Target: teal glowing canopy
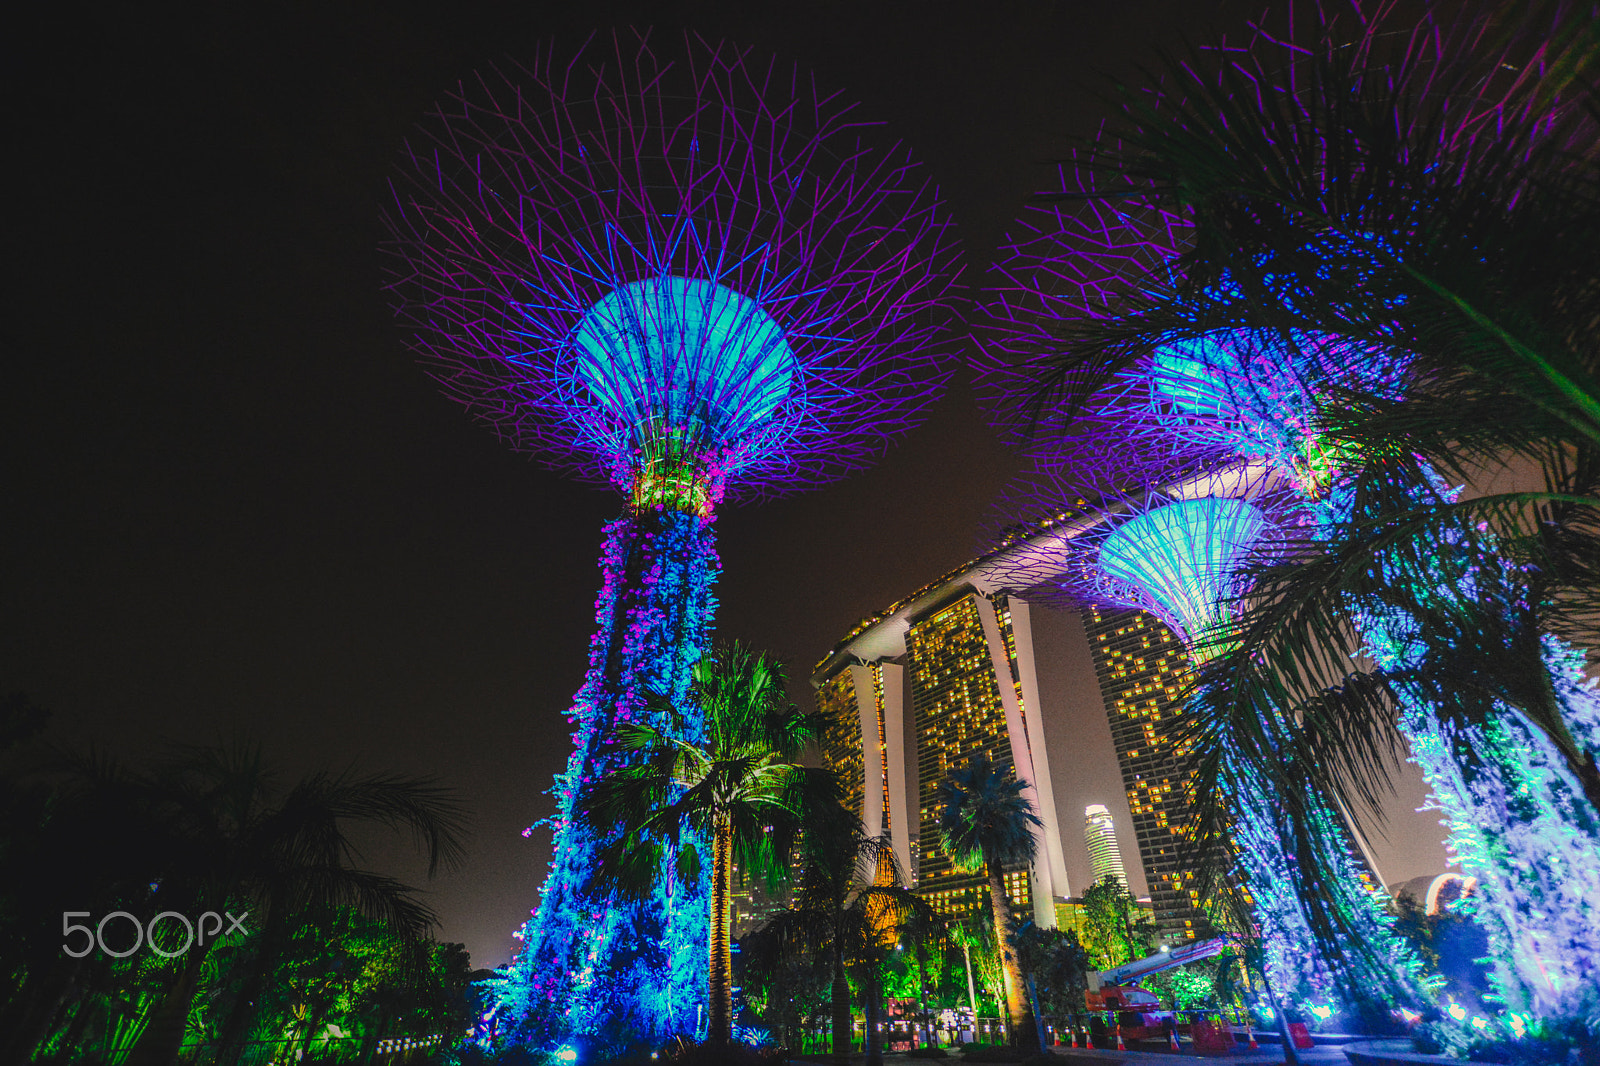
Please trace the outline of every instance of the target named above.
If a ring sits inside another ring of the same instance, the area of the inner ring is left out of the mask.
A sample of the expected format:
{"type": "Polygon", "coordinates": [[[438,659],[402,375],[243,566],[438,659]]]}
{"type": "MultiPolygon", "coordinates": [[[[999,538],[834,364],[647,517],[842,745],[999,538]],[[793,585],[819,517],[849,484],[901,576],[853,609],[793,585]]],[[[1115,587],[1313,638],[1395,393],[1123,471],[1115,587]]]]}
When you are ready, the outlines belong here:
{"type": "Polygon", "coordinates": [[[1103,573],[1135,587],[1149,599],[1147,606],[1169,624],[1184,631],[1191,641],[1198,641],[1222,619],[1240,565],[1270,524],[1258,508],[1244,500],[1211,496],[1166,504],[1130,518],[1109,534],[1099,547],[1098,564],[1103,573]]]}
{"type": "Polygon", "coordinates": [[[1191,416],[1236,421],[1292,421],[1305,418],[1310,400],[1301,386],[1293,353],[1285,346],[1275,346],[1276,359],[1265,360],[1253,351],[1263,346],[1240,334],[1227,332],[1168,342],[1156,350],[1153,357],[1152,382],[1158,395],[1191,416]]]}
{"type": "Polygon", "coordinates": [[[780,325],[755,301],[717,282],[668,275],[630,283],[616,288],[588,309],[570,337],[577,354],[577,372],[595,399],[609,413],[649,435],[668,427],[712,446],[733,443],[770,416],[787,400],[799,367],[780,325]]]}

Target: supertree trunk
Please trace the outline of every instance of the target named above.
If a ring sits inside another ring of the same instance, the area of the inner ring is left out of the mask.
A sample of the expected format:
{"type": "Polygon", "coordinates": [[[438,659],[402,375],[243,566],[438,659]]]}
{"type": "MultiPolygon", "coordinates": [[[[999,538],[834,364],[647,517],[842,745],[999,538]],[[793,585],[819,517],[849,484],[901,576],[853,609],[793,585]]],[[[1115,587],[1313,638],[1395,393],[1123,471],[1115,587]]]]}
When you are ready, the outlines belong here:
{"type": "Polygon", "coordinates": [[[577,727],[574,751],[556,785],[555,854],[538,910],[520,933],[525,945],[513,966],[507,1000],[520,1016],[514,1022],[523,1035],[546,1042],[572,1032],[655,1039],[696,1030],[699,1005],[705,1003],[707,971],[699,951],[708,941],[708,870],[691,879],[672,872],[645,902],[623,903],[591,889],[595,851],[601,842],[573,814],[581,789],[621,765],[629,755],[605,747],[606,736],[618,722],[641,721],[697,742],[704,727],[686,700],[691,670],[707,649],[715,600],[710,589],[719,572],[711,519],[680,511],[652,509],[623,516],[606,527],[602,563],[604,583],[596,605],[597,632],[590,645],[590,668],[571,712],[577,727]],[[678,723],[648,719],[647,696],[651,691],[668,695],[683,717],[678,723]]]}
{"type": "MultiPolygon", "coordinates": [[[[1448,845],[1461,871],[1478,882],[1465,906],[1489,935],[1497,991],[1511,1009],[1558,1017],[1577,1013],[1600,982],[1600,821],[1563,755],[1543,732],[1512,711],[1477,725],[1445,725],[1428,701],[1402,688],[1400,724],[1449,834],[1448,845]]],[[[1581,667],[1556,639],[1547,637],[1547,662],[1575,733],[1590,732],[1600,720],[1595,693],[1583,679],[1581,667]]],[[[1403,668],[1409,659],[1404,619],[1370,619],[1366,636],[1382,667],[1403,668]]]]}
{"type": "MultiPolygon", "coordinates": [[[[1437,689],[1423,690],[1410,676],[1462,653],[1439,647],[1422,614],[1440,597],[1472,597],[1490,611],[1512,608],[1470,553],[1445,535],[1430,559],[1407,567],[1381,561],[1386,579],[1405,592],[1382,605],[1353,605],[1367,648],[1381,668],[1395,677],[1400,706],[1398,724],[1425,779],[1447,832],[1449,850],[1462,872],[1478,882],[1465,906],[1489,935],[1496,990],[1509,1008],[1549,1017],[1571,1016],[1585,1009],[1590,990],[1600,985],[1600,811],[1587,800],[1584,782],[1550,736],[1518,710],[1501,702],[1477,718],[1444,703],[1437,689]]],[[[1547,672],[1548,690],[1572,739],[1588,752],[1600,747],[1600,699],[1583,672],[1583,657],[1557,637],[1545,635],[1531,669],[1547,672]]],[[[1334,530],[1351,509],[1348,490],[1338,486],[1321,503],[1323,520],[1334,530]]],[[[1453,496],[1430,471],[1436,491],[1453,496]]],[[[1449,670],[1474,665],[1451,661],[1449,670]]]]}
{"type": "Polygon", "coordinates": [[[852,104],[817,88],[803,71],[697,35],[622,31],[597,37],[573,55],[544,46],[531,64],[462,80],[416,129],[402,156],[389,212],[390,292],[415,350],[445,390],[513,447],[628,495],[630,514],[608,530],[606,576],[588,677],[575,705],[576,750],[557,788],[555,862],[517,964],[497,977],[498,1015],[514,1022],[510,1039],[553,1046],[566,1033],[603,1033],[614,1046],[694,1031],[707,985],[707,882],[663,868],[651,902],[616,906],[589,891],[596,842],[572,822],[576,793],[622,758],[600,752],[611,725],[642,715],[646,688],[683,701],[691,665],[705,649],[716,566],[707,520],[719,502],[829,480],[872,460],[885,442],[919,420],[949,374],[938,362],[959,343],[954,321],[959,254],[936,189],[901,146],[870,143],[852,104]]]}

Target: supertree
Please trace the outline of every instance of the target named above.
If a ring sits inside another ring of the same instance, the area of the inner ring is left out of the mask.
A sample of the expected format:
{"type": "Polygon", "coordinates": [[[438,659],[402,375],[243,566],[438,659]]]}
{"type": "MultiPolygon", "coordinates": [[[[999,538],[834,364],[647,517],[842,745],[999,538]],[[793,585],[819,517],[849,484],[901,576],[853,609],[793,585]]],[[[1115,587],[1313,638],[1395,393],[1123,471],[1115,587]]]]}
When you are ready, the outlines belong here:
{"type": "Polygon", "coordinates": [[[554,858],[537,910],[520,932],[521,952],[499,981],[500,1030],[549,1046],[574,1033],[649,1039],[696,1031],[706,983],[706,875],[688,855],[661,871],[653,899],[635,905],[609,899],[593,885],[598,834],[574,815],[577,794],[626,758],[609,739],[616,724],[639,720],[697,742],[702,725],[686,699],[692,666],[707,650],[719,569],[712,527],[723,498],[794,491],[865,465],[898,433],[915,424],[944,384],[959,256],[935,189],[907,154],[797,68],[690,35],[664,42],[633,30],[593,40],[569,56],[548,45],[531,66],[485,72],[450,92],[408,143],[388,213],[389,291],[416,353],[447,392],[513,447],[623,491],[627,507],[605,530],[589,669],[568,718],[576,727],[572,757],[555,783],[554,858]],[[652,720],[647,695],[666,695],[682,724],[652,720]]]}
{"type": "MultiPolygon", "coordinates": [[[[1583,1012],[1600,963],[1596,810],[1584,801],[1600,740],[1600,715],[1573,650],[1537,629],[1536,568],[1519,564],[1421,453],[1447,458],[1459,440],[1493,462],[1490,440],[1430,397],[1560,438],[1585,424],[1569,382],[1533,348],[1568,343],[1526,333],[1527,301],[1557,324],[1578,308],[1532,286],[1491,281],[1511,332],[1477,309],[1472,319],[1437,291],[1441,280],[1475,284],[1527,252],[1512,238],[1541,220],[1539,198],[1571,205],[1547,160],[1565,161],[1575,127],[1555,102],[1560,32],[1532,45],[1482,19],[1395,29],[1374,19],[1351,39],[1324,21],[1287,40],[1261,31],[1249,47],[1225,53],[1215,80],[1186,70],[1060,172],[1062,201],[1034,212],[1027,233],[1014,244],[994,343],[996,392],[1010,397],[1036,456],[1063,458],[1107,433],[1186,447],[1197,462],[1243,456],[1273,465],[1297,486],[1313,519],[1291,556],[1297,573],[1318,575],[1339,593],[1273,602],[1293,581],[1288,564],[1260,570],[1259,609],[1225,635],[1238,646],[1200,674],[1270,734],[1289,735],[1273,706],[1294,705],[1302,734],[1336,733],[1315,776],[1352,768],[1366,791],[1383,743],[1348,723],[1398,724],[1443,814],[1455,860],[1480,880],[1474,908],[1492,936],[1499,988],[1509,1006],[1551,1016],[1583,1012]],[[1378,666],[1378,686],[1305,670],[1309,654],[1330,656],[1352,627],[1378,666]],[[1184,183],[1204,170],[1208,136],[1233,159],[1264,160],[1262,172],[1222,191],[1184,183]],[[1477,647],[1507,660],[1496,680],[1453,650],[1477,647]],[[1304,635],[1301,654],[1267,642],[1275,623],[1304,635]],[[1390,427],[1429,430],[1430,417],[1455,439],[1409,438],[1390,427]],[[1528,408],[1557,413],[1544,423],[1526,418],[1528,408]]],[[[1253,769],[1281,795],[1299,785],[1261,758],[1253,769]]]]}
{"type": "MultiPolygon", "coordinates": [[[[1264,463],[1243,460],[1197,467],[1182,450],[1162,449],[1157,440],[1123,437],[1095,452],[1080,448],[1066,471],[1052,463],[1027,472],[1010,487],[1000,509],[1005,515],[1048,514],[1048,526],[1013,528],[1005,582],[1067,605],[1147,611],[1177,636],[1197,666],[1228,650],[1231,612],[1250,592],[1250,563],[1273,556],[1310,517],[1285,471],[1264,463]]],[[[1294,994],[1298,1003],[1352,1002],[1365,991],[1415,992],[1408,953],[1389,932],[1379,899],[1364,885],[1347,823],[1322,802],[1311,804],[1312,833],[1300,837],[1287,833],[1275,799],[1255,787],[1236,746],[1260,742],[1248,734],[1200,745],[1192,724],[1179,721],[1149,723],[1171,736],[1180,752],[1200,746],[1224,801],[1192,793],[1186,799],[1197,821],[1214,820],[1220,828],[1201,835],[1188,826],[1184,834],[1206,874],[1198,883],[1214,920],[1231,934],[1260,947],[1260,963],[1270,992],[1294,994]],[[1337,914],[1342,933],[1360,935],[1369,946],[1355,966],[1338,967],[1316,950],[1312,925],[1337,914]],[[1297,898],[1308,848],[1322,849],[1338,872],[1312,911],[1297,898]]],[[[1300,755],[1284,745],[1269,756],[1291,761],[1300,755]]]]}

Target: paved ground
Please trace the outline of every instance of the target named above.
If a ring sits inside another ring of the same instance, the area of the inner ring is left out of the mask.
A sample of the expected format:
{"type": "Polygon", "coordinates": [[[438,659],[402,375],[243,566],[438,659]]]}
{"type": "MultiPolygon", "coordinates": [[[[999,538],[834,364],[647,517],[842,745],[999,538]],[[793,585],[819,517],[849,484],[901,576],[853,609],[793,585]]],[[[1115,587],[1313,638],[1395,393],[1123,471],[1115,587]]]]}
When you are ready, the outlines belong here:
{"type": "MultiPolygon", "coordinates": [[[[1135,1066],[1167,1064],[1184,1061],[1213,1063],[1220,1066],[1269,1066],[1285,1062],[1281,1049],[1264,1044],[1259,1050],[1228,1055],[1205,1056],[1185,1054],[1052,1048],[1050,1054],[1064,1066],[1135,1066]]],[[[1309,1066],[1344,1066],[1348,1061],[1339,1046],[1325,1046],[1297,1052],[1301,1061],[1309,1066]]],[[[942,1063],[954,1066],[962,1061],[959,1053],[952,1052],[947,1059],[937,1060],[913,1058],[903,1053],[885,1053],[884,1060],[897,1066],[938,1066],[942,1063]]],[[[794,1056],[796,1061],[827,1063],[840,1062],[830,1055],[794,1056]]],[[[865,1066],[865,1053],[857,1052],[848,1056],[848,1066],[865,1066]]]]}
{"type": "MultiPolygon", "coordinates": [[[[1153,1064],[1165,1062],[1170,1065],[1176,1061],[1200,1061],[1219,1064],[1264,1064],[1284,1063],[1285,1059],[1282,1050],[1276,1046],[1264,1045],[1257,1051],[1243,1051],[1230,1055],[1205,1055],[1099,1050],[1094,1051],[1052,1048],[1052,1056],[1074,1066],[1111,1066],[1115,1064],[1153,1064]]],[[[1337,1064],[1344,1066],[1348,1061],[1339,1046],[1325,1046],[1298,1051],[1299,1060],[1306,1064],[1337,1064]]]]}

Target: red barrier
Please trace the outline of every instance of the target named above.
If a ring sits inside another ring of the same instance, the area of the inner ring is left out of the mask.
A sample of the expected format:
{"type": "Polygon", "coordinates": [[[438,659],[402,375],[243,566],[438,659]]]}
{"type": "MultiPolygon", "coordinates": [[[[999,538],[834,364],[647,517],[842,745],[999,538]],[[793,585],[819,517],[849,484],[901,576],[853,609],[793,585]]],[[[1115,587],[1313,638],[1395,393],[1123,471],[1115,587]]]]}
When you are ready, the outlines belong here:
{"type": "Polygon", "coordinates": [[[1193,1048],[1196,1053],[1205,1055],[1220,1054],[1232,1054],[1237,1050],[1236,1043],[1230,1027],[1226,1022],[1213,1021],[1208,1019],[1195,1019],[1191,1025],[1190,1032],[1193,1048]]]}

